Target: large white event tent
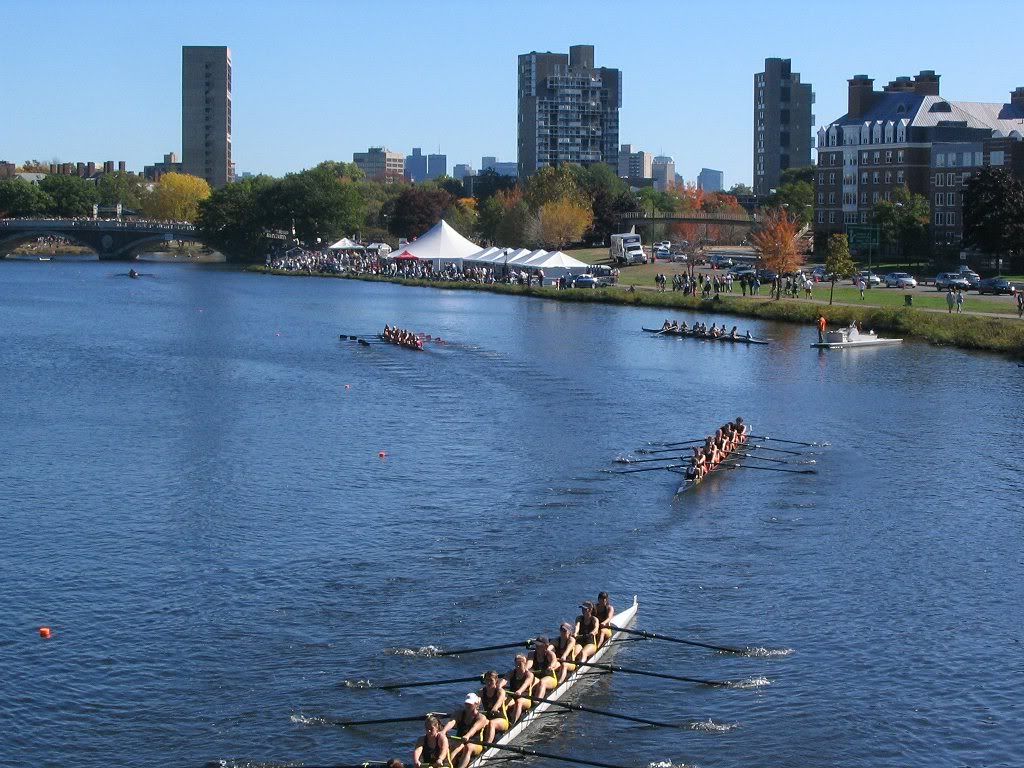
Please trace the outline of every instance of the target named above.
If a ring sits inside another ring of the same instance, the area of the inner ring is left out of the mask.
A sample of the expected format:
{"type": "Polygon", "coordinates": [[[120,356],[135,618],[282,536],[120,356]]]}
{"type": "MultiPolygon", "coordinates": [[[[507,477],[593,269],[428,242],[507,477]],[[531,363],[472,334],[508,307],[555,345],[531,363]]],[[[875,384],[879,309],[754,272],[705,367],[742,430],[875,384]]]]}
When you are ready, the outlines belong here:
{"type": "Polygon", "coordinates": [[[328,246],[328,250],[364,250],[364,246],[358,244],[348,238],[343,237],[342,239],[328,246]]]}
{"type": "Polygon", "coordinates": [[[464,259],[480,252],[481,248],[464,237],[442,219],[440,222],[413,242],[408,243],[404,246],[403,253],[407,252],[419,260],[432,262],[434,269],[439,270],[445,262],[461,265],[464,259]]]}

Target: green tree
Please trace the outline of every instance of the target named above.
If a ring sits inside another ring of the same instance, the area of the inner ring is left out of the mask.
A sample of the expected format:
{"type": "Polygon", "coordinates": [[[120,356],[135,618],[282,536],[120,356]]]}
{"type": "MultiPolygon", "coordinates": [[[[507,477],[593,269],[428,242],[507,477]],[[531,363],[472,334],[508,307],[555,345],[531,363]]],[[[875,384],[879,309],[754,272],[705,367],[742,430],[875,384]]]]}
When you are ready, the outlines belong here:
{"type": "Polygon", "coordinates": [[[442,176],[429,182],[438,188],[442,189],[449,193],[452,197],[457,199],[465,197],[465,188],[463,182],[448,176],[442,176]]]}
{"type": "Polygon", "coordinates": [[[1009,254],[1024,256],[1024,183],[1004,168],[985,167],[970,179],[964,192],[963,207],[964,244],[999,257],[1009,254]]]}
{"type": "Polygon", "coordinates": [[[444,213],[453,202],[452,196],[445,190],[424,185],[405,187],[393,202],[388,223],[388,230],[396,236],[411,239],[420,236],[440,221],[444,213]]]}
{"type": "Polygon", "coordinates": [[[99,179],[96,186],[99,205],[112,206],[119,203],[124,207],[131,209],[139,209],[146,192],[144,181],[140,176],[123,172],[102,174],[99,179]]]}
{"type": "Polygon", "coordinates": [[[856,266],[851,257],[846,234],[832,234],[828,240],[825,263],[826,274],[830,276],[831,283],[829,304],[831,305],[833,301],[834,288],[837,281],[852,277],[856,270],[856,266]]]}
{"type": "Polygon", "coordinates": [[[753,194],[753,190],[750,186],[743,183],[736,183],[726,192],[733,197],[749,196],[753,194]]]}
{"type": "Polygon", "coordinates": [[[627,183],[618,177],[614,170],[608,164],[599,163],[589,166],[570,166],[576,176],[577,184],[589,199],[592,212],[592,224],[585,236],[588,240],[607,242],[610,235],[620,230],[619,218],[621,214],[637,210],[638,204],[627,183]]]}
{"type": "Polygon", "coordinates": [[[0,217],[24,217],[42,215],[53,207],[54,201],[37,186],[19,177],[9,179],[0,180],[0,217]]]}
{"type": "Polygon", "coordinates": [[[266,232],[271,218],[268,209],[269,192],[277,182],[266,176],[259,176],[232,183],[213,191],[210,197],[200,203],[200,213],[197,223],[206,243],[219,249],[232,261],[248,261],[262,259],[266,249],[266,232]]]}
{"type": "Polygon", "coordinates": [[[586,196],[577,183],[576,175],[572,167],[568,163],[555,167],[545,167],[539,170],[527,180],[524,192],[524,199],[531,211],[536,214],[545,203],[566,199],[581,205],[587,204],[586,196]]]}
{"type": "Polygon", "coordinates": [[[324,242],[332,242],[344,235],[354,233],[365,222],[365,206],[359,186],[344,178],[337,177],[330,167],[319,167],[289,174],[277,181],[264,193],[263,202],[267,218],[265,226],[277,229],[294,230],[298,239],[311,245],[324,242]]]}
{"type": "Polygon", "coordinates": [[[814,191],[813,182],[797,179],[798,180],[781,183],[775,193],[769,196],[766,205],[785,208],[801,227],[811,223],[813,219],[814,191]]]}
{"type": "Polygon", "coordinates": [[[75,217],[92,216],[92,206],[97,203],[97,192],[94,184],[77,176],[67,175],[49,175],[39,181],[39,189],[53,201],[48,211],[53,215],[63,217],[75,217]]]}
{"type": "Polygon", "coordinates": [[[811,166],[804,166],[797,168],[789,168],[781,172],[780,179],[780,186],[800,182],[804,182],[814,185],[816,169],[812,164],[811,166]]]}
{"type": "Polygon", "coordinates": [[[930,210],[927,198],[923,195],[911,193],[905,185],[893,191],[890,200],[882,200],[874,205],[873,220],[879,226],[883,242],[899,249],[901,258],[907,252],[920,253],[927,249],[930,210]]]}
{"type": "Polygon", "coordinates": [[[485,240],[492,243],[496,241],[498,230],[505,215],[505,208],[496,196],[492,196],[480,202],[478,206],[478,224],[481,237],[485,240]]]}
{"type": "Polygon", "coordinates": [[[480,201],[487,200],[499,192],[515,188],[519,182],[516,177],[500,175],[492,169],[488,169],[479,173],[474,179],[473,185],[474,195],[480,201]]]}
{"type": "Polygon", "coordinates": [[[446,222],[464,236],[471,239],[475,237],[478,230],[479,222],[475,198],[460,198],[452,202],[442,215],[446,222]]]}

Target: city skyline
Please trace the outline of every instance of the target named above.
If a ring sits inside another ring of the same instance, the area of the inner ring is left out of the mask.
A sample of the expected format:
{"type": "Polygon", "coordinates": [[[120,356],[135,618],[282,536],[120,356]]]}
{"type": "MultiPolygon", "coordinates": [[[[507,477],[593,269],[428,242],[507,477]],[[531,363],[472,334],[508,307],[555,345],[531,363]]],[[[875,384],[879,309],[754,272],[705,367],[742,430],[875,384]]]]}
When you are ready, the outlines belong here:
{"type": "Polygon", "coordinates": [[[845,112],[846,80],[854,72],[870,72],[881,80],[933,68],[949,90],[973,101],[998,101],[1024,79],[1013,67],[1014,31],[1024,12],[992,3],[973,6],[967,15],[1001,19],[1000,25],[958,25],[957,46],[936,45],[948,32],[948,18],[963,18],[964,8],[945,2],[932,3],[926,18],[914,9],[868,4],[862,14],[879,21],[839,58],[830,36],[807,34],[808,27],[841,29],[848,20],[840,10],[819,9],[803,23],[792,23],[804,6],[781,2],[769,15],[750,5],[759,23],[735,29],[735,9],[689,9],[658,2],[638,4],[631,12],[659,21],[629,44],[588,5],[568,3],[556,8],[527,1],[507,10],[457,2],[439,8],[389,1],[370,8],[311,2],[289,9],[274,3],[223,3],[212,9],[186,0],[179,9],[195,33],[138,34],[139,29],[161,29],[167,23],[160,8],[129,2],[109,9],[85,3],[11,3],[6,17],[12,29],[42,29],[58,20],[63,27],[103,31],[68,37],[52,51],[29,35],[17,35],[7,44],[8,99],[18,107],[0,137],[0,158],[15,162],[117,157],[138,171],[170,152],[181,153],[180,51],[182,45],[228,45],[235,63],[233,155],[238,170],[282,174],[328,159],[345,160],[369,146],[385,146],[406,155],[415,146],[442,147],[451,164],[474,163],[482,156],[516,157],[516,62],[522,51],[563,51],[576,44],[595,45],[603,65],[623,71],[623,101],[619,140],[648,152],[684,159],[677,171],[692,181],[703,166],[722,169],[730,182],[752,183],[751,79],[767,57],[789,58],[816,92],[814,129],[845,112]],[[439,32],[419,39],[388,40],[372,33],[382,13],[439,32]],[[530,21],[542,10],[547,22],[542,29],[530,21]],[[350,30],[339,43],[338,29],[350,30]],[[115,72],[118,86],[107,85],[115,72]],[[974,54],[984,44],[985,58],[974,54]]]}

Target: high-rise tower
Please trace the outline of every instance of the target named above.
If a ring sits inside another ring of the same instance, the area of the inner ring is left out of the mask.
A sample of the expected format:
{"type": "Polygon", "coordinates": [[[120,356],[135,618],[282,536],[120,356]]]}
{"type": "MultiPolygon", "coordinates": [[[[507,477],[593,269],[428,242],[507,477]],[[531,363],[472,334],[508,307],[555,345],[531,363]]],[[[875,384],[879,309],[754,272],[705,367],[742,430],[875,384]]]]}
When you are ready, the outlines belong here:
{"type": "Polygon", "coordinates": [[[766,196],[779,186],[781,173],[787,169],[811,166],[813,116],[811,110],[814,99],[811,84],[801,83],[799,73],[792,72],[790,59],[767,58],[765,62],[765,71],[754,75],[754,109],[753,192],[758,197],[766,196]]]}
{"type": "Polygon", "coordinates": [[[222,187],[233,179],[231,106],[232,68],[230,49],[224,46],[182,46],[182,160],[184,173],[205,178],[212,188],[222,187]]]}

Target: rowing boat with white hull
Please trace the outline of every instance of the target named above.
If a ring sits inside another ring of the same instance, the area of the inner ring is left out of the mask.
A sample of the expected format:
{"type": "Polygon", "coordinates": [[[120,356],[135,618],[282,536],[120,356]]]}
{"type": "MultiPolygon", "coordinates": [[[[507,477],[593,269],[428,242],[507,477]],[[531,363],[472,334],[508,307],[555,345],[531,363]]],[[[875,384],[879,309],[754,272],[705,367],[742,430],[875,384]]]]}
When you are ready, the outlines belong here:
{"type": "MultiPolygon", "coordinates": [[[[588,673],[586,667],[579,667],[559,686],[546,694],[547,701],[539,701],[512,727],[493,743],[499,746],[487,748],[470,764],[470,768],[479,768],[495,757],[508,754],[508,752],[498,748],[513,742],[525,731],[545,712],[553,705],[548,701],[556,701],[562,698],[580,681],[583,675],[592,676],[593,672],[588,673]]],[[[611,623],[614,628],[628,627],[635,619],[638,609],[638,599],[634,596],[633,604],[613,617],[611,623]]],[[[616,630],[608,642],[601,646],[587,663],[596,663],[614,651],[614,643],[627,634],[616,630]]]]}
{"type": "MultiPolygon", "coordinates": [[[[709,471],[703,478],[697,479],[685,478],[678,488],[675,495],[677,497],[691,490],[699,485],[711,475],[718,471],[728,462],[734,459],[736,453],[741,451],[749,445],[745,442],[739,445],[709,471]]],[[[748,427],[748,435],[750,431],[748,427]]]]}

